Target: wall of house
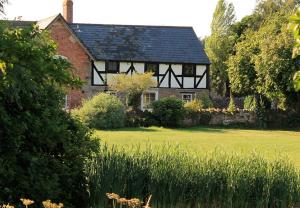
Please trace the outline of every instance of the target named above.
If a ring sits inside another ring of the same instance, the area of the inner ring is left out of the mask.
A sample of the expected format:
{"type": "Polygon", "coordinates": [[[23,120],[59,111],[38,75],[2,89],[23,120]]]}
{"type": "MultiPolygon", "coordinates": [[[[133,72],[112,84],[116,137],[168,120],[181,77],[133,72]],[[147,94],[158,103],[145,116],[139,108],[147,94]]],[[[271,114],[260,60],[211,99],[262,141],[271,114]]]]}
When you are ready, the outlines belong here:
{"type": "Polygon", "coordinates": [[[74,73],[78,76],[87,83],[81,89],[77,90],[69,90],[67,98],[67,104],[69,108],[73,108],[81,105],[82,99],[88,97],[87,89],[89,88],[91,75],[91,64],[88,55],[74,35],[72,34],[61,19],[58,20],[51,24],[50,28],[49,28],[52,39],[57,43],[58,49],[58,54],[66,57],[72,64],[74,73]]]}
{"type": "MultiPolygon", "coordinates": [[[[153,80],[157,81],[157,86],[160,88],[183,89],[208,89],[208,65],[196,65],[196,73],[194,77],[183,76],[182,69],[182,64],[159,64],[159,72],[157,76],[153,76],[153,80]]],[[[105,68],[105,61],[98,61],[94,63],[93,76],[93,85],[98,86],[108,84],[109,80],[113,77],[119,74],[106,73],[105,68]]],[[[120,62],[120,66],[119,73],[126,73],[129,75],[131,74],[130,70],[131,64],[130,62],[120,62]]],[[[133,63],[134,70],[138,73],[144,73],[145,63],[133,63]]]]}

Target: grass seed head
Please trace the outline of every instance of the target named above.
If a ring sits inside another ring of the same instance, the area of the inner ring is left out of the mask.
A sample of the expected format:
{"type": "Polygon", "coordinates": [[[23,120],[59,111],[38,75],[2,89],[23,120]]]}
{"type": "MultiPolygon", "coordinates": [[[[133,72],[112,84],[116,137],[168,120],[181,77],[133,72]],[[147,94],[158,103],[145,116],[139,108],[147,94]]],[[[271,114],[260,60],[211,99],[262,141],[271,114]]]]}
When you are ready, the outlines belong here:
{"type": "Polygon", "coordinates": [[[25,205],[27,207],[33,204],[35,202],[33,200],[21,198],[20,200],[22,201],[23,205],[25,205]]]}

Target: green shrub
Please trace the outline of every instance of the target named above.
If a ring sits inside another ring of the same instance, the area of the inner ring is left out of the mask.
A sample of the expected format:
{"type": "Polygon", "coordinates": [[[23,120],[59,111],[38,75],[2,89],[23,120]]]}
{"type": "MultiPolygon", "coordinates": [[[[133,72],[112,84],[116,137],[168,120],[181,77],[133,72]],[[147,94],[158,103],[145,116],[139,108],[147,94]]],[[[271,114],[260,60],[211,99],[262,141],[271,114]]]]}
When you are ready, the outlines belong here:
{"type": "Polygon", "coordinates": [[[158,125],[152,113],[148,111],[143,111],[131,108],[130,108],[126,110],[126,114],[125,125],[127,127],[147,127],[155,125],[158,125]]]}
{"type": "Polygon", "coordinates": [[[200,96],[200,99],[203,105],[203,108],[213,108],[214,106],[212,101],[209,96],[210,95],[204,94],[200,96]]]}
{"type": "Polygon", "coordinates": [[[234,99],[231,95],[229,105],[228,106],[228,110],[227,108],[228,112],[232,112],[236,111],[236,108],[234,99]]]}
{"type": "Polygon", "coordinates": [[[184,107],[187,111],[192,112],[198,112],[204,108],[203,102],[200,100],[194,99],[196,100],[193,100],[184,104],[184,107]]]}
{"type": "Polygon", "coordinates": [[[201,112],[198,116],[198,124],[203,125],[209,125],[209,124],[211,120],[212,116],[211,112],[205,111],[201,112]]]}
{"type": "Polygon", "coordinates": [[[256,100],[254,96],[247,96],[244,101],[244,108],[245,110],[254,111],[256,108],[257,107],[256,100]]]}
{"type": "Polygon", "coordinates": [[[54,58],[57,53],[54,42],[45,34],[37,28],[16,29],[8,29],[2,30],[0,25],[0,147],[0,204],[3,202],[18,205],[21,197],[34,198],[37,204],[48,198],[64,203],[66,207],[88,207],[88,193],[86,173],[86,161],[97,151],[98,143],[91,138],[91,132],[77,120],[73,119],[69,114],[63,110],[64,96],[63,87],[79,87],[79,81],[72,76],[69,63],[60,58],[54,58]]]}
{"type": "Polygon", "coordinates": [[[183,102],[179,99],[172,97],[167,97],[169,98],[164,98],[159,100],[152,103],[153,108],[153,112],[152,112],[157,121],[158,121],[159,125],[169,127],[175,127],[179,125],[183,118],[185,113],[184,108],[183,102]]]}
{"type": "Polygon", "coordinates": [[[169,146],[164,146],[159,149],[154,149],[150,147],[143,151],[138,148],[128,148],[119,150],[112,148],[103,147],[98,158],[96,158],[91,165],[89,178],[91,190],[91,207],[107,207],[107,199],[104,193],[111,192],[117,193],[127,198],[137,197],[141,198],[148,194],[153,194],[152,208],[167,208],[222,207],[255,207],[259,208],[272,207],[293,207],[299,200],[299,175],[295,168],[284,158],[279,158],[272,161],[269,161],[256,154],[246,156],[225,154],[219,150],[209,153],[192,153],[188,150],[183,150],[169,146]]]}
{"type": "Polygon", "coordinates": [[[124,127],[125,115],[124,105],[122,103],[116,96],[105,93],[100,93],[89,100],[84,101],[82,107],[78,109],[73,110],[72,113],[73,116],[78,118],[84,123],[90,127],[100,129],[117,128],[124,127]]]}

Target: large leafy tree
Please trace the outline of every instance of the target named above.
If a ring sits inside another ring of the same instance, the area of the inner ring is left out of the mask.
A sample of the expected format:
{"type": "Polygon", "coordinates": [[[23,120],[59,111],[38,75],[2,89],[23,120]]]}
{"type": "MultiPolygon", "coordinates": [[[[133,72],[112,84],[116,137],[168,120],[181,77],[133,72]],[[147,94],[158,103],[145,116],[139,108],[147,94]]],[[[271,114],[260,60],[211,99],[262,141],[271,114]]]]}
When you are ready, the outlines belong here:
{"type": "Polygon", "coordinates": [[[231,27],[235,20],[234,8],[232,3],[228,3],[224,0],[219,0],[214,13],[213,18],[211,25],[211,36],[205,40],[205,49],[209,58],[211,62],[211,79],[212,89],[218,93],[222,95],[229,94],[229,85],[228,80],[227,67],[226,62],[229,56],[232,52],[233,47],[235,39],[231,32],[231,27]]]}
{"type": "MultiPolygon", "coordinates": [[[[293,15],[290,18],[290,28],[293,32],[296,42],[294,46],[293,55],[294,58],[298,57],[300,54],[300,8],[298,8],[297,12],[293,15]]],[[[296,91],[300,91],[300,71],[297,71],[294,76],[294,86],[296,90],[296,91]]]]}
{"type": "Polygon", "coordinates": [[[243,95],[259,95],[274,103],[281,103],[283,108],[288,106],[285,104],[293,103],[296,96],[292,84],[292,77],[299,66],[299,60],[290,58],[293,45],[292,35],[286,29],[287,18],[297,4],[297,2],[292,0],[288,1],[276,1],[268,0],[261,2],[253,16],[259,23],[254,27],[250,27],[243,31],[240,40],[235,47],[236,53],[229,58],[228,64],[229,78],[233,92],[243,95]],[[260,7],[265,9],[259,9],[260,7]]]}
{"type": "Polygon", "coordinates": [[[64,100],[63,88],[76,87],[81,82],[73,76],[70,70],[70,65],[63,59],[56,56],[55,44],[46,34],[33,27],[26,29],[8,29],[0,26],[0,168],[0,202],[18,203],[20,197],[27,197],[33,199],[37,202],[47,199],[63,202],[68,207],[86,207],[88,196],[85,169],[86,160],[95,152],[98,144],[91,139],[90,131],[77,121],[71,118],[69,114],[63,110],[64,100]]]}

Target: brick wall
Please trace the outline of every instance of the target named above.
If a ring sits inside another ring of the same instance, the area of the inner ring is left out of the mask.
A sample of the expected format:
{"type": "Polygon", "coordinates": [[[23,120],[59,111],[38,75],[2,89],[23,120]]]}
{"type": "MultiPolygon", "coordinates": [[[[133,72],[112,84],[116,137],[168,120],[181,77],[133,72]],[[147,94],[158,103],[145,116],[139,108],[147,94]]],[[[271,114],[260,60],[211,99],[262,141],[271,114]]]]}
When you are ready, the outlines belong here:
{"type": "Polygon", "coordinates": [[[51,36],[58,46],[58,54],[67,57],[70,62],[72,63],[73,67],[73,73],[78,76],[87,83],[81,89],[75,90],[70,90],[68,93],[68,107],[73,108],[81,105],[82,99],[88,97],[86,90],[90,84],[91,70],[91,66],[88,54],[86,52],[82,47],[77,39],[73,35],[66,27],[63,20],[59,19],[50,26],[51,36]]]}

